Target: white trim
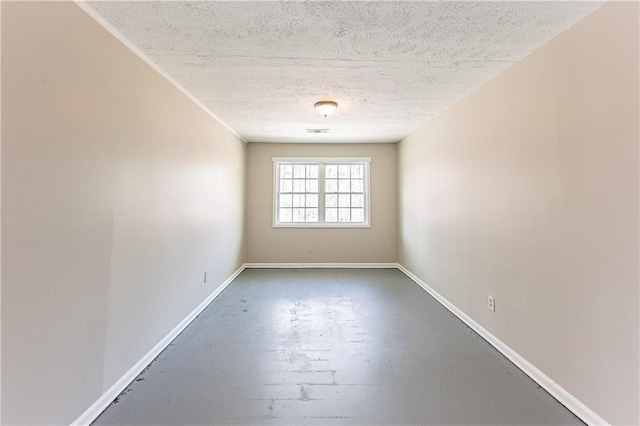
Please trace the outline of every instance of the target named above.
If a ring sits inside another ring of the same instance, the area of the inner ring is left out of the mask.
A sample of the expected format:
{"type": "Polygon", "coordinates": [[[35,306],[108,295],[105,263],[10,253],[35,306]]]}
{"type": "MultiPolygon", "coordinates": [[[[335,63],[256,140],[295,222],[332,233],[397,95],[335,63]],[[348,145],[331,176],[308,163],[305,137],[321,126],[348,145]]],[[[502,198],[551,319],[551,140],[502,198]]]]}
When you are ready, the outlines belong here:
{"type": "Polygon", "coordinates": [[[551,395],[583,421],[589,425],[608,425],[609,423],[589,408],[561,386],[550,378],[503,342],[467,315],[448,300],[403,266],[398,263],[398,269],[420,286],[446,308],[476,332],[520,369],[543,388],[551,395]]]}
{"type": "Polygon", "coordinates": [[[371,162],[371,157],[272,157],[272,162],[287,162],[306,163],[313,164],[322,162],[339,163],[366,162],[371,162]]]}
{"type": "Polygon", "coordinates": [[[330,229],[353,228],[371,228],[371,224],[363,224],[345,223],[341,225],[337,223],[326,223],[322,224],[307,222],[292,222],[291,224],[285,223],[277,224],[273,224],[271,228],[290,228],[305,229],[314,228],[319,229],[326,228],[330,229]],[[311,223],[307,225],[304,223],[311,223]]]}
{"type": "Polygon", "coordinates": [[[161,340],[117,381],[92,405],[73,422],[70,426],[83,425],[90,425],[112,402],[155,358],[227,287],[245,268],[245,264],[243,264],[184,319],[161,340]]]}
{"type": "Polygon", "coordinates": [[[382,269],[398,269],[422,288],[447,309],[477,333],[568,409],[588,425],[606,425],[610,424],[529,362],[471,318],[419,278],[399,263],[245,263],[238,268],[226,281],[215,290],[179,324],[172,330],[153,348],[144,356],[90,407],[70,425],[90,425],[111,403],[153,360],[174,339],[244,270],[258,268],[271,269],[346,268],[359,269],[363,268],[382,269]]]}
{"type": "Polygon", "coordinates": [[[119,41],[174,86],[199,107],[245,143],[248,142],[232,128],[210,110],[171,76],[165,72],[144,53],[98,13],[87,4],[89,2],[82,0],[73,0],[79,7],[119,41]]]}
{"type": "Polygon", "coordinates": [[[269,269],[297,269],[320,268],[346,268],[361,269],[366,268],[377,269],[398,268],[398,263],[246,263],[245,266],[248,269],[260,268],[269,269]]]}

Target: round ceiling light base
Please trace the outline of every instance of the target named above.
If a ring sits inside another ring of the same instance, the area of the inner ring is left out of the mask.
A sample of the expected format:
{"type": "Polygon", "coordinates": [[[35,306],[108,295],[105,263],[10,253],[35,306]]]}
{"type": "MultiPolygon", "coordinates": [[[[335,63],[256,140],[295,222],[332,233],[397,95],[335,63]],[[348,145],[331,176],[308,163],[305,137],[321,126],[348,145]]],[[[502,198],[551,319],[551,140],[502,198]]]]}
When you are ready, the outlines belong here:
{"type": "Polygon", "coordinates": [[[327,117],[335,111],[338,106],[339,105],[335,102],[329,101],[320,101],[322,102],[317,102],[314,106],[317,111],[326,118],[327,117]]]}

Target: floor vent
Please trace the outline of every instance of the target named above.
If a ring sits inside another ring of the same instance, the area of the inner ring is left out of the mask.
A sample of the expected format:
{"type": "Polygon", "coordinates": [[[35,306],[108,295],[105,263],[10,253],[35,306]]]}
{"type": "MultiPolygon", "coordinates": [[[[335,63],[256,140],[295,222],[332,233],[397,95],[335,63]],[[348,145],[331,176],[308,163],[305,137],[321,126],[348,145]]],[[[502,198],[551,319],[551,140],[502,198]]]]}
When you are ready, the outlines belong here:
{"type": "Polygon", "coordinates": [[[325,134],[329,132],[329,129],[306,129],[306,133],[311,134],[325,134]]]}

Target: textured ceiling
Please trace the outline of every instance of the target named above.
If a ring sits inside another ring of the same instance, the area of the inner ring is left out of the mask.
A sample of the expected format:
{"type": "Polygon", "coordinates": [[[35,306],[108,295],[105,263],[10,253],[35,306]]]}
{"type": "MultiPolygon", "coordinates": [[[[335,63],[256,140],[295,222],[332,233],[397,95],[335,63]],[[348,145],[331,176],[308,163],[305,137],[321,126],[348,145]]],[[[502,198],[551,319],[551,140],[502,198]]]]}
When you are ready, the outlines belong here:
{"type": "Polygon", "coordinates": [[[246,140],[252,142],[396,142],[488,80],[600,6],[602,2],[567,1],[537,2],[516,1],[498,2],[431,1],[427,2],[350,2],[336,1],[278,2],[266,1],[250,2],[112,1],[104,2],[90,1],[90,7],[212,112],[246,140]],[[333,115],[325,119],[312,108],[318,100],[334,100],[340,105],[333,115]],[[304,129],[331,129],[325,134],[307,134],[304,129]]]}

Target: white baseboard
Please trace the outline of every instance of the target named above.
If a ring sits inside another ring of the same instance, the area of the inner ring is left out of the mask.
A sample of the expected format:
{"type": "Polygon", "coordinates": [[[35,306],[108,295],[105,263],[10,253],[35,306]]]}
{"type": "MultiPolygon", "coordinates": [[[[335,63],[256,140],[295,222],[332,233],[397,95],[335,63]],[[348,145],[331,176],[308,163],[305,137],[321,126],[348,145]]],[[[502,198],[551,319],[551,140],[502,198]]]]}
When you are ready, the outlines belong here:
{"type": "Polygon", "coordinates": [[[426,291],[446,308],[476,332],[561,403],[588,425],[609,425],[606,421],[554,381],[471,318],[406,268],[398,263],[246,263],[241,266],[182,321],[145,355],[90,407],[72,423],[72,426],[87,425],[91,424],[111,403],[153,360],[162,351],[246,268],[393,268],[397,268],[426,291]]]}
{"type": "Polygon", "coordinates": [[[392,269],[398,268],[398,263],[246,263],[244,267],[249,268],[280,269],[327,268],[345,268],[362,269],[366,268],[383,269],[391,268],[392,269]]]}
{"type": "Polygon", "coordinates": [[[71,424],[73,426],[90,425],[133,380],[196,318],[245,268],[244,263],[184,319],[175,327],[128,371],[115,383],[91,406],[71,424]]]}
{"type": "Polygon", "coordinates": [[[512,362],[533,380],[537,383],[561,403],[583,421],[589,425],[609,425],[606,421],[571,394],[495,336],[488,331],[415,275],[403,266],[398,263],[398,269],[415,282],[446,308],[476,332],[512,362]]]}

